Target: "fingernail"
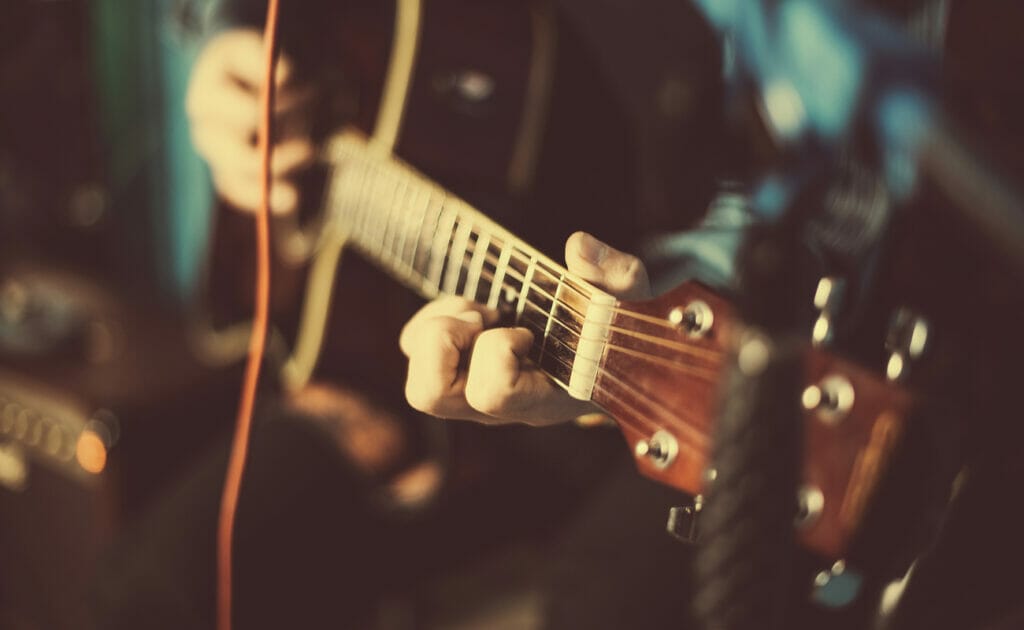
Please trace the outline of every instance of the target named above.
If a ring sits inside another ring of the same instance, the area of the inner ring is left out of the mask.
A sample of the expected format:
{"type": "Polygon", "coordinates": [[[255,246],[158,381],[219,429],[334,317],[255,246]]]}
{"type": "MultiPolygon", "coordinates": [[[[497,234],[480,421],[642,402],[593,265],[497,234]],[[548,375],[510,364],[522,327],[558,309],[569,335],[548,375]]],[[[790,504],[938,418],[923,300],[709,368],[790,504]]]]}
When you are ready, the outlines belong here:
{"type": "Polygon", "coordinates": [[[579,255],[585,260],[593,264],[598,264],[604,260],[608,253],[608,246],[587,233],[583,233],[579,243],[579,255]]]}
{"type": "Polygon", "coordinates": [[[455,318],[468,323],[477,325],[481,327],[483,326],[483,317],[481,313],[477,311],[467,311],[455,316],[455,318]]]}

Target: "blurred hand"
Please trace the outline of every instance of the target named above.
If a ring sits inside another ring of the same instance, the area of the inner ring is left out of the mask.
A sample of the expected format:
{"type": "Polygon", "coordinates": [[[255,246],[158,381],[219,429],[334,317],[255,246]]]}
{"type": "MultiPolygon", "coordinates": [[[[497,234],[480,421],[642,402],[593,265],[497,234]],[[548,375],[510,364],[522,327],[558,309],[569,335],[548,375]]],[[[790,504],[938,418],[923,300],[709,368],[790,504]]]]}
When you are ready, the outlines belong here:
{"type": "MultiPolygon", "coordinates": [[[[423,412],[440,417],[473,420],[489,424],[518,422],[538,426],[563,422],[598,410],[593,404],[573,398],[556,386],[526,358],[533,341],[533,334],[526,328],[487,328],[498,320],[496,312],[459,297],[445,297],[431,302],[410,319],[401,333],[400,347],[409,360],[406,394],[409,405],[423,412]]],[[[651,294],[646,271],[637,258],[615,250],[587,234],[577,231],[566,242],[566,261],[569,271],[623,299],[641,299],[651,294]]]]}
{"type": "MultiPolygon", "coordinates": [[[[264,79],[262,34],[253,29],[232,29],[215,36],[202,50],[192,70],[186,98],[186,109],[190,121],[192,141],[200,155],[210,164],[215,188],[229,203],[244,211],[256,211],[259,201],[259,157],[256,144],[259,115],[259,92],[264,79]]],[[[296,211],[299,199],[293,176],[315,160],[315,147],[310,137],[309,116],[314,89],[295,80],[292,62],[282,54],[276,71],[275,138],[271,169],[272,177],[271,209],[279,215],[296,211]]]]}

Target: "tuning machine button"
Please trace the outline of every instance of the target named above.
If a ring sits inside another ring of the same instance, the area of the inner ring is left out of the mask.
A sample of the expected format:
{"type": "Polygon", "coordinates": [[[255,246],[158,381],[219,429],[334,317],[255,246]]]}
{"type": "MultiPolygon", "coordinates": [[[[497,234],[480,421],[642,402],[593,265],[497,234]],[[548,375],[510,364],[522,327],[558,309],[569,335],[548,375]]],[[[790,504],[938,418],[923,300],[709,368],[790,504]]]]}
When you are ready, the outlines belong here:
{"type": "Polygon", "coordinates": [[[676,307],[669,312],[668,320],[671,324],[684,331],[691,337],[704,337],[711,329],[714,322],[714,313],[710,306],[702,300],[695,300],[682,307],[676,307]]]}
{"type": "Polygon", "coordinates": [[[678,453],[678,443],[675,437],[663,430],[659,430],[648,439],[638,441],[634,448],[634,454],[639,459],[645,458],[661,470],[667,467],[676,459],[678,453]]]}
{"type": "Polygon", "coordinates": [[[697,495],[687,505],[670,508],[666,528],[667,533],[681,542],[690,543],[696,543],[699,535],[698,523],[704,500],[702,495],[697,495]]]}
{"type": "Polygon", "coordinates": [[[835,374],[826,377],[816,384],[811,385],[804,389],[801,398],[801,405],[808,411],[815,412],[818,418],[826,424],[833,425],[837,424],[846,417],[854,404],[856,391],[853,386],[847,378],[841,375],[835,374]]]}
{"type": "Polygon", "coordinates": [[[797,497],[798,512],[795,518],[795,524],[798,528],[803,529],[809,528],[819,520],[824,508],[825,499],[821,489],[813,485],[803,485],[798,492],[797,497]]]}
{"type": "Polygon", "coordinates": [[[846,280],[837,277],[829,276],[820,279],[815,292],[813,303],[819,314],[812,328],[812,343],[816,346],[828,345],[834,337],[834,320],[843,303],[846,287],[846,280]]]}
{"type": "Polygon", "coordinates": [[[886,376],[888,380],[893,382],[898,381],[905,377],[912,362],[918,359],[923,353],[927,346],[929,335],[929,323],[923,318],[908,308],[901,308],[893,315],[888,331],[885,347],[889,354],[886,366],[886,376]]]}

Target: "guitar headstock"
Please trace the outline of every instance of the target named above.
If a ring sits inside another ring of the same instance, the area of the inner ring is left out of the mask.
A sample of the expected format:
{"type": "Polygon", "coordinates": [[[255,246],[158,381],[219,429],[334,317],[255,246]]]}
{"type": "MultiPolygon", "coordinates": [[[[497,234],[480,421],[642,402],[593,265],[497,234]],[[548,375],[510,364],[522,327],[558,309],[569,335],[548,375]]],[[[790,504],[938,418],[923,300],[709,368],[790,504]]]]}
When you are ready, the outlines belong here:
{"type": "MultiPolygon", "coordinates": [[[[592,399],[614,416],[644,475],[692,494],[699,494],[714,475],[709,460],[721,384],[744,327],[727,301],[699,283],[689,282],[653,300],[640,303],[618,303],[609,328],[608,342],[592,399]]],[[[829,558],[843,556],[904,429],[911,406],[911,396],[897,383],[808,342],[795,348],[802,366],[802,385],[795,395],[802,409],[803,459],[800,466],[798,535],[806,546],[829,558]]],[[[815,327],[822,334],[827,323],[815,327]]]]}
{"type": "Polygon", "coordinates": [[[651,478],[691,493],[700,493],[702,475],[706,466],[718,384],[721,378],[735,316],[728,302],[703,285],[691,281],[651,301],[635,303],[619,302],[612,316],[601,370],[592,397],[614,417],[634,453],[640,471],[651,478]]]}

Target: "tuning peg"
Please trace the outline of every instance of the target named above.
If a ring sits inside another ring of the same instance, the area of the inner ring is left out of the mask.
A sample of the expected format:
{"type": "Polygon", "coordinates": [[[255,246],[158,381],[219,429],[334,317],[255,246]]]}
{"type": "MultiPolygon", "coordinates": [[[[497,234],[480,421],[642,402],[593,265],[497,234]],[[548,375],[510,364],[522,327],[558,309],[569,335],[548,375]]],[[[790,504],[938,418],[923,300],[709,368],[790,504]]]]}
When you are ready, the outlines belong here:
{"type": "Polygon", "coordinates": [[[635,444],[634,453],[637,458],[646,458],[659,468],[663,469],[669,466],[675,459],[678,454],[678,443],[675,437],[663,430],[659,430],[646,440],[640,440],[635,444]]]}
{"type": "Polygon", "coordinates": [[[845,294],[846,281],[841,278],[829,276],[820,279],[815,292],[813,303],[819,314],[812,329],[812,343],[817,346],[828,345],[834,336],[834,319],[842,305],[845,294]]]}
{"type": "Polygon", "coordinates": [[[686,506],[670,507],[666,528],[668,534],[680,541],[691,544],[697,542],[699,533],[698,528],[698,521],[703,505],[703,495],[696,495],[686,506]]]}
{"type": "Polygon", "coordinates": [[[714,320],[714,312],[708,304],[701,300],[694,300],[684,307],[675,307],[669,312],[668,321],[673,325],[685,331],[692,337],[703,337],[711,330],[714,320]]]}
{"type": "Polygon", "coordinates": [[[854,387],[846,377],[838,374],[833,374],[826,377],[816,384],[811,385],[804,389],[801,398],[801,405],[808,411],[815,412],[818,418],[823,422],[830,425],[838,424],[849,412],[853,406],[856,395],[854,387]]]}
{"type": "Polygon", "coordinates": [[[927,346],[929,333],[929,324],[924,318],[908,308],[901,308],[893,315],[888,331],[885,347],[889,354],[886,366],[886,375],[889,381],[898,381],[906,376],[910,363],[919,358],[927,346]]]}

